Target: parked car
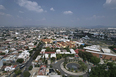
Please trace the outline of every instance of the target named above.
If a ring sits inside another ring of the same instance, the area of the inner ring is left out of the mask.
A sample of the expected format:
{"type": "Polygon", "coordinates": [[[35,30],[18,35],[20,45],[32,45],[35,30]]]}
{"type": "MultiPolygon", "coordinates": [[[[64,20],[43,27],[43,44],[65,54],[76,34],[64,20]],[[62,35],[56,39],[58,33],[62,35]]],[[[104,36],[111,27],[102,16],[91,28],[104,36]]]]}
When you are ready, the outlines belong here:
{"type": "Polygon", "coordinates": [[[21,65],[20,68],[21,70],[24,66],[25,68],[25,65],[21,65]]]}

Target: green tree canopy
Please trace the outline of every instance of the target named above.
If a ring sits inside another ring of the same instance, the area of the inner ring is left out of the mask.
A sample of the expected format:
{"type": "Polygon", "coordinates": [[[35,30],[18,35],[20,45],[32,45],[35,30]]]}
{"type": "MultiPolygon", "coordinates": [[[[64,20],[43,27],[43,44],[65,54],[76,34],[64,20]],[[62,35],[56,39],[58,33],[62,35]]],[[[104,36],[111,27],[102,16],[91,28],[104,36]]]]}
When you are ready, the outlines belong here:
{"type": "Polygon", "coordinates": [[[17,59],[17,62],[21,63],[25,60],[21,58],[22,59],[17,59]]]}
{"type": "Polygon", "coordinates": [[[21,70],[17,69],[19,70],[16,70],[14,71],[16,75],[17,75],[21,74],[21,70]]]}
{"type": "Polygon", "coordinates": [[[84,61],[87,61],[85,60],[92,62],[94,64],[98,64],[100,61],[100,59],[95,56],[94,57],[91,53],[87,52],[79,51],[78,55],[82,58],[83,58],[84,61]]]}
{"type": "Polygon", "coordinates": [[[92,67],[91,72],[89,74],[90,76],[88,77],[116,77],[116,64],[111,62],[112,63],[104,64],[100,65],[102,64],[100,64],[95,67],[92,67]],[[107,65],[108,65],[108,66],[107,67],[107,65]]]}
{"type": "Polygon", "coordinates": [[[24,77],[29,77],[30,75],[31,74],[27,71],[26,70],[23,74],[24,77]]]}

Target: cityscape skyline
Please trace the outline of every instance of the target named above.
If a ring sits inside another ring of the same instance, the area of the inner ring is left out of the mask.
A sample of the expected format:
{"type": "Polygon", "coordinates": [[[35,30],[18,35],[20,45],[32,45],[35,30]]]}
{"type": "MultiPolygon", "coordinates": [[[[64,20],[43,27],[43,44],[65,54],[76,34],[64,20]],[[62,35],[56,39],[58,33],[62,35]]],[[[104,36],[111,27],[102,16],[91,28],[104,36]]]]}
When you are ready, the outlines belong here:
{"type": "Polygon", "coordinates": [[[88,1],[82,0],[62,0],[48,0],[12,0],[1,0],[0,3],[0,26],[17,26],[32,25],[40,26],[38,25],[52,26],[57,27],[55,26],[68,27],[91,27],[99,25],[101,26],[101,25],[105,27],[110,27],[114,26],[115,28],[116,22],[115,23],[116,17],[116,0],[86,0],[88,1]]]}

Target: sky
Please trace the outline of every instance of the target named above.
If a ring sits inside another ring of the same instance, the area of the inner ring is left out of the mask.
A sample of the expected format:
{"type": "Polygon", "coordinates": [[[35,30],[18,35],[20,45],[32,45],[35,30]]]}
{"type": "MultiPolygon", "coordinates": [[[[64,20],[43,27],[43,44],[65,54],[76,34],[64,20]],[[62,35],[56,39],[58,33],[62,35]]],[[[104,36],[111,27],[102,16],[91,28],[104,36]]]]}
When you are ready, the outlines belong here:
{"type": "Polygon", "coordinates": [[[26,25],[34,26],[34,25],[39,26],[41,25],[46,26],[50,26],[59,27],[57,26],[64,27],[85,27],[101,25],[106,26],[116,26],[116,0],[0,0],[0,26],[28,26],[26,25]]]}

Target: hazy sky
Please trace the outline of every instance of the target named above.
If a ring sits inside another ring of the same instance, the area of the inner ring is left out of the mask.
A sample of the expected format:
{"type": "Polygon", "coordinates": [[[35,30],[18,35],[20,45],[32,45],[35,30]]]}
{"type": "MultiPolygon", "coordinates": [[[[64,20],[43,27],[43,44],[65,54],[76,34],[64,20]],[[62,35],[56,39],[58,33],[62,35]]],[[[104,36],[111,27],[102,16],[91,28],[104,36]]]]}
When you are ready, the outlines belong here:
{"type": "Polygon", "coordinates": [[[116,0],[0,0],[0,26],[14,26],[31,25],[38,25],[55,26],[72,26],[76,27],[85,26],[93,26],[97,25],[112,26],[116,26],[116,0]]]}

